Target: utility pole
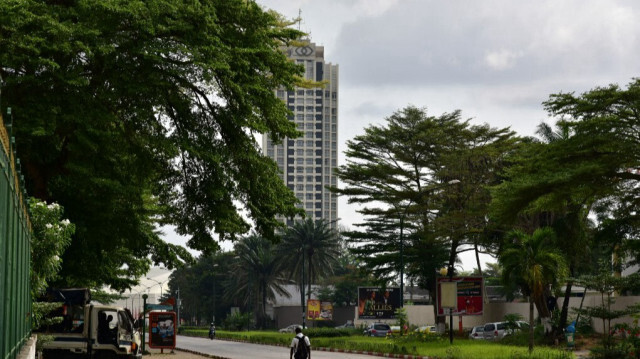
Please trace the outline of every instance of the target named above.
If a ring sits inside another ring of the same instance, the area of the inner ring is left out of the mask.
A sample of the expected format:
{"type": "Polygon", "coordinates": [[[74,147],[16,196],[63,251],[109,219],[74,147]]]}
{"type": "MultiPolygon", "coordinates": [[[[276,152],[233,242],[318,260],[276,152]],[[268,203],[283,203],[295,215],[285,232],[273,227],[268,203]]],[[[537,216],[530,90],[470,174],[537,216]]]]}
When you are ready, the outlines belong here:
{"type": "Polygon", "coordinates": [[[304,330],[306,327],[306,313],[305,292],[305,248],[303,244],[302,249],[302,281],[301,279],[302,284],[301,288],[302,304],[302,324],[304,330]]]}
{"type": "Polygon", "coordinates": [[[180,308],[181,304],[180,295],[180,289],[178,286],[177,293],[177,301],[176,305],[177,307],[177,321],[178,321],[177,326],[179,329],[181,321],[180,320],[180,308]]]}

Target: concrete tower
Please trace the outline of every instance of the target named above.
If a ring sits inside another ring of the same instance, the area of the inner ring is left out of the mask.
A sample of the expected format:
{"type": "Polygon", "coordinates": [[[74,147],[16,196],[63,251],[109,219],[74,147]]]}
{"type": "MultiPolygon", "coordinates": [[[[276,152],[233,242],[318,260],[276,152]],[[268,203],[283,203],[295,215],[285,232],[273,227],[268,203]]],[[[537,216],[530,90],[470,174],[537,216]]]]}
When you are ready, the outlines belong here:
{"type": "Polygon", "coordinates": [[[276,162],[283,174],[282,178],[288,187],[293,190],[298,199],[303,202],[299,205],[307,212],[307,217],[315,220],[324,219],[335,227],[338,214],[336,195],[329,192],[324,186],[337,185],[337,179],[332,170],[337,167],[338,149],[338,66],[324,61],[324,48],[307,41],[303,47],[291,47],[286,50],[289,58],[305,67],[305,78],[319,82],[325,81],[324,87],[307,89],[298,87],[292,91],[281,89],[276,90],[277,97],[284,101],[293,113],[289,120],[295,122],[299,131],[303,132],[303,136],[295,139],[285,139],[281,145],[275,145],[268,136],[263,136],[263,152],[276,162]]]}

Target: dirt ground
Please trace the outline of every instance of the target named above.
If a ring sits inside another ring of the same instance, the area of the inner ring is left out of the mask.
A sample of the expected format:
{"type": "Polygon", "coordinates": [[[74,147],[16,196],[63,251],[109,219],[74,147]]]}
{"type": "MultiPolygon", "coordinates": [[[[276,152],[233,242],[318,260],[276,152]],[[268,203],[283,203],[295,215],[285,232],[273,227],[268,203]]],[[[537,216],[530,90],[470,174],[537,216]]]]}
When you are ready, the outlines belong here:
{"type": "Polygon", "coordinates": [[[170,350],[164,350],[164,353],[161,353],[161,350],[157,349],[150,349],[151,354],[145,355],[144,354],[143,359],[202,359],[207,357],[183,351],[177,350],[172,351],[170,350]]]}

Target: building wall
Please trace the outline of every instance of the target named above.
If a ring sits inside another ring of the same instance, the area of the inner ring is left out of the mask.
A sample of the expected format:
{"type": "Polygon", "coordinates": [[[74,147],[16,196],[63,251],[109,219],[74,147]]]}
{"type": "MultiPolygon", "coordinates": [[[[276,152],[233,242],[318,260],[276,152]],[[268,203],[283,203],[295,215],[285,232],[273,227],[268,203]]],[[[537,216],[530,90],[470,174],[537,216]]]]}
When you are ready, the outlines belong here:
{"type": "MultiPolygon", "coordinates": [[[[525,302],[513,303],[485,303],[483,316],[462,316],[462,325],[465,329],[491,322],[503,321],[506,314],[520,314],[528,322],[529,312],[529,303],[525,302]]],[[[435,324],[434,309],[433,305],[406,305],[409,324],[418,326],[435,324]]],[[[334,321],[337,326],[353,318],[355,326],[363,326],[373,322],[384,322],[395,325],[395,320],[356,320],[356,306],[347,308],[334,308],[334,321]]],[[[277,307],[278,327],[280,328],[290,324],[301,323],[301,311],[299,306],[292,307],[277,307]]],[[[619,310],[640,302],[640,296],[623,296],[615,298],[615,302],[612,306],[612,310],[619,310]]],[[[601,300],[598,295],[584,297],[583,308],[601,305],[601,300]]],[[[603,333],[603,325],[601,320],[595,319],[591,324],[596,332],[603,333]]],[[[569,308],[579,308],[582,298],[572,297],[569,304],[569,308]]],[[[618,320],[612,321],[612,326],[617,323],[633,324],[633,318],[627,316],[618,320]]],[[[453,328],[458,329],[460,317],[453,316],[453,328]]],[[[534,307],[534,318],[539,315],[534,307]]],[[[562,306],[560,298],[557,305],[562,306]]],[[[448,315],[446,321],[448,326],[448,315]]]]}
{"type": "Polygon", "coordinates": [[[304,46],[287,48],[287,57],[304,66],[306,79],[324,83],[324,87],[312,88],[296,88],[290,92],[285,89],[276,89],[276,96],[286,103],[293,114],[288,120],[295,122],[302,136],[294,139],[286,139],[280,144],[273,143],[268,135],[263,136],[263,153],[275,161],[282,172],[282,179],[301,202],[299,206],[306,211],[307,217],[315,220],[323,219],[334,224],[338,217],[337,196],[329,192],[325,187],[338,184],[333,168],[337,168],[338,150],[338,66],[325,62],[323,47],[307,41],[304,46]]]}

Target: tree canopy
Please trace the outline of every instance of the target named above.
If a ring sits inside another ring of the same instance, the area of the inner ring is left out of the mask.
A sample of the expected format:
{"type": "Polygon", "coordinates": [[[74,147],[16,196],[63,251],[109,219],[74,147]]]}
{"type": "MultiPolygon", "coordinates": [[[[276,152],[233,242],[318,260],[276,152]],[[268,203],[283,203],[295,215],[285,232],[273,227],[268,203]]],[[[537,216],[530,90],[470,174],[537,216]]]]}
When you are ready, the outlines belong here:
{"type": "Polygon", "coordinates": [[[338,176],[346,185],[342,188],[332,188],[335,192],[349,197],[349,202],[364,204],[358,211],[365,216],[365,222],[356,225],[366,230],[345,233],[355,244],[353,252],[373,270],[375,277],[391,281],[406,262],[409,277],[420,279],[422,286],[434,289],[436,270],[447,264],[453,265],[462,246],[489,246],[486,242],[481,243],[481,234],[485,232],[487,207],[490,199],[487,185],[494,183],[505,152],[510,151],[518,140],[509,129],[495,129],[486,125],[474,126],[462,119],[460,111],[430,117],[426,110],[410,106],[388,117],[384,126],[367,126],[365,133],[347,142],[347,163],[338,168],[338,176]]]}
{"type": "MultiPolygon", "coordinates": [[[[598,254],[611,255],[616,248],[619,260],[625,259],[633,264],[639,254],[633,249],[638,237],[638,181],[640,177],[640,137],[638,131],[640,127],[640,80],[635,79],[624,90],[616,85],[596,88],[582,94],[552,94],[544,105],[550,116],[556,120],[555,128],[545,124],[539,126],[539,133],[545,141],[532,141],[508,159],[513,163],[504,173],[505,181],[493,189],[492,219],[532,231],[537,227],[552,226],[559,238],[556,244],[567,260],[572,276],[588,273],[595,268],[596,261],[585,260],[586,256],[598,254]],[[589,217],[598,218],[594,224],[589,217]],[[609,247],[604,252],[601,247],[609,247]]],[[[562,312],[555,332],[560,335],[566,323],[572,281],[568,280],[562,312]]]]}
{"type": "Polygon", "coordinates": [[[291,217],[299,212],[294,206],[296,199],[279,178],[276,164],[262,156],[253,135],[266,132],[274,140],[298,135],[293,124],[287,120],[288,110],[272,91],[281,86],[292,88],[299,80],[302,69],[288,60],[279,48],[300,37],[301,33],[288,27],[277,14],[263,11],[253,0],[168,1],[79,0],[75,1],[8,0],[0,2],[0,73],[2,80],[2,107],[12,107],[16,140],[29,192],[38,199],[59,202],[77,228],[71,245],[65,253],[61,273],[65,285],[97,287],[105,283],[116,289],[125,289],[147,270],[151,261],[172,266],[190,257],[183,248],[161,241],[156,224],[175,224],[178,234],[190,236],[189,247],[207,252],[219,248],[214,238],[230,239],[249,230],[253,222],[259,234],[271,239],[280,224],[274,217],[279,214],[291,217]]]}

